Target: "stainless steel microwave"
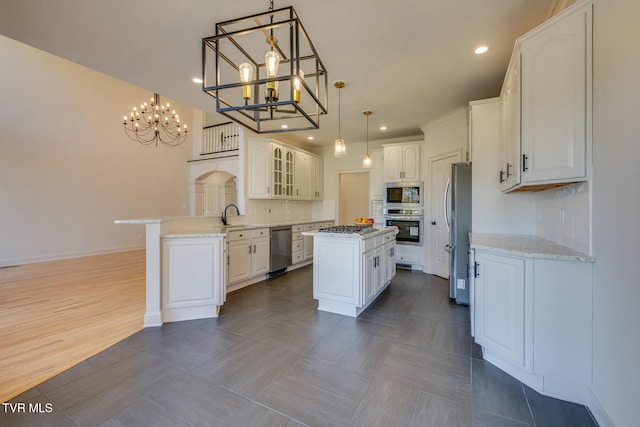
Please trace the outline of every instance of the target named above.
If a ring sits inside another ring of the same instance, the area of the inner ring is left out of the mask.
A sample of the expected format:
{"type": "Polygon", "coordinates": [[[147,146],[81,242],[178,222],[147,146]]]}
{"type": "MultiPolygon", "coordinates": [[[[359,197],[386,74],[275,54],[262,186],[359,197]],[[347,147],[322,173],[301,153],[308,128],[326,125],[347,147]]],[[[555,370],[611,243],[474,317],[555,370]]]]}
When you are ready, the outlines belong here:
{"type": "Polygon", "coordinates": [[[386,183],[384,187],[384,207],[404,207],[408,208],[423,207],[423,201],[424,195],[423,182],[395,182],[391,183],[386,183]]]}

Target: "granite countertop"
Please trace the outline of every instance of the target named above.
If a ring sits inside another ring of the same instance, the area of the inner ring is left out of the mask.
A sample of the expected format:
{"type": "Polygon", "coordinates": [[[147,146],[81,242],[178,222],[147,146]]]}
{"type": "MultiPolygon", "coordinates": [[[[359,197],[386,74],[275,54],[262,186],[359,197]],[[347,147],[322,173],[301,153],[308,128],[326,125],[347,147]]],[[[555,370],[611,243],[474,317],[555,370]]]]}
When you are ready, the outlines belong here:
{"type": "Polygon", "coordinates": [[[278,221],[255,224],[234,224],[222,225],[218,217],[160,217],[156,218],[148,218],[116,220],[115,224],[161,224],[161,230],[160,234],[162,238],[193,238],[222,237],[226,236],[229,231],[276,227],[277,226],[306,224],[324,222],[330,222],[334,221],[330,219],[320,220],[300,220],[278,221]]]}
{"type": "Polygon", "coordinates": [[[570,261],[591,262],[595,262],[595,258],[583,253],[561,245],[549,240],[536,236],[531,235],[497,234],[469,233],[471,248],[486,249],[507,254],[514,254],[527,257],[570,261]]]}

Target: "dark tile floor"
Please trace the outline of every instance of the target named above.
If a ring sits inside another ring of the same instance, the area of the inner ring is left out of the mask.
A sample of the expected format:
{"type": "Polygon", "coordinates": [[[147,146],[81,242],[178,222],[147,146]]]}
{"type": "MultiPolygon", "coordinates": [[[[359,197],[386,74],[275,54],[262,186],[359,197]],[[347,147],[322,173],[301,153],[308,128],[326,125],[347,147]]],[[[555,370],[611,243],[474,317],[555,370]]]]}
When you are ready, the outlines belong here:
{"type": "Polygon", "coordinates": [[[493,426],[596,426],[585,407],[544,397],[484,361],[478,348],[470,337],[469,308],[450,304],[447,281],[419,272],[400,270],[390,286],[358,319],[317,311],[312,295],[312,270],[310,266],[229,294],[219,318],[167,324],[160,328],[148,328],[12,400],[13,404],[25,403],[26,413],[13,413],[6,404],[0,411],[0,426],[274,426],[493,426]]]}

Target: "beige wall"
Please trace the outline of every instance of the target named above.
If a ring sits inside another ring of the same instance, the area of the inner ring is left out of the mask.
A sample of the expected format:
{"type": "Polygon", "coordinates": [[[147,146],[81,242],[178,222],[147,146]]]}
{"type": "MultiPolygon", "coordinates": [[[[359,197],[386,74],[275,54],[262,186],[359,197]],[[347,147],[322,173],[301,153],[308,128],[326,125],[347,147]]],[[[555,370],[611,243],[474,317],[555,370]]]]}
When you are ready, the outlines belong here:
{"type": "MultiPolygon", "coordinates": [[[[191,151],[190,141],[177,148],[142,146],[125,136],[121,120],[133,107],[152,97],[153,93],[0,36],[0,95],[0,265],[6,265],[141,247],[145,243],[143,226],[115,225],[113,220],[164,215],[184,215],[188,213],[188,174],[186,161],[191,151]]],[[[173,102],[184,123],[191,123],[192,108],[173,102]]]]}

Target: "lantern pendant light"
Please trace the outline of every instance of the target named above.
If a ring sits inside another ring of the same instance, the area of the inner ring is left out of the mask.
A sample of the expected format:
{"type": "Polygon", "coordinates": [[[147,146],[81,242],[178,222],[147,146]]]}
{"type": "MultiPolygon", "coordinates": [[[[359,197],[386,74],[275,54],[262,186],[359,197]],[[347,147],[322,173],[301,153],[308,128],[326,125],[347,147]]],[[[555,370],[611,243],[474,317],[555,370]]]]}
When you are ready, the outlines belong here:
{"type": "Polygon", "coordinates": [[[343,158],[347,156],[346,151],[346,147],[344,139],[341,136],[341,103],[340,92],[342,88],[346,85],[344,81],[337,81],[333,84],[338,90],[338,138],[335,140],[334,155],[337,158],[343,158]]]}
{"type": "Polygon", "coordinates": [[[366,153],[362,163],[363,168],[367,168],[368,169],[372,167],[372,162],[369,151],[368,144],[369,135],[368,130],[369,116],[374,113],[370,110],[365,110],[361,113],[366,116],[366,153]]]}

